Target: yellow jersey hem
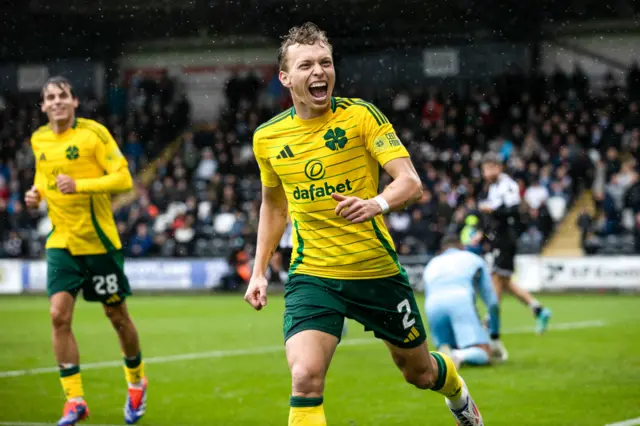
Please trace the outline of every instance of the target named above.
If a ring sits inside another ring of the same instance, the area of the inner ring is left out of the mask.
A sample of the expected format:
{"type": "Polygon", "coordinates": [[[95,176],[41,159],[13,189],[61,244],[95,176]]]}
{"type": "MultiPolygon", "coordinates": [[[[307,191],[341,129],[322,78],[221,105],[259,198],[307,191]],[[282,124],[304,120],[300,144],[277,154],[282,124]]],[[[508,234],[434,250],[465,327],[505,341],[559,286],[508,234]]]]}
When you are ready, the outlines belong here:
{"type": "MultiPolygon", "coordinates": [[[[51,245],[47,244],[44,249],[65,249],[70,252],[72,256],[80,256],[97,255],[101,255],[109,253],[106,249],[99,250],[84,250],[72,251],[68,246],[64,245],[55,244],[51,245]]],[[[122,250],[122,248],[116,246],[114,251],[118,251],[122,250]]]]}
{"type": "Polygon", "coordinates": [[[382,274],[368,275],[364,276],[360,274],[354,274],[353,271],[342,274],[326,274],[320,273],[313,271],[308,272],[297,269],[294,273],[290,274],[293,276],[298,275],[305,275],[318,278],[332,279],[347,280],[359,281],[363,280],[380,279],[392,277],[402,273],[401,269],[394,272],[391,272],[382,274]]]}

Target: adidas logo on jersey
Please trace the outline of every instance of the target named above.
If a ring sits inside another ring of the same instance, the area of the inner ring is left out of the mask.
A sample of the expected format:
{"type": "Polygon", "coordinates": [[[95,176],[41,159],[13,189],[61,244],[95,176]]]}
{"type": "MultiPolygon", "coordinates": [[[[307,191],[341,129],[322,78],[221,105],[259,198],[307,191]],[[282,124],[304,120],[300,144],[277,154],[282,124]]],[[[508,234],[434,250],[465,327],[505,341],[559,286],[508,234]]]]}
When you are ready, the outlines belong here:
{"type": "Polygon", "coordinates": [[[293,152],[292,151],[288,145],[284,145],[286,146],[281,150],[279,154],[276,158],[278,159],[289,158],[293,158],[294,156],[293,152]]]}
{"type": "Polygon", "coordinates": [[[39,158],[40,161],[46,161],[46,157],[44,153],[42,153],[39,158]]]}

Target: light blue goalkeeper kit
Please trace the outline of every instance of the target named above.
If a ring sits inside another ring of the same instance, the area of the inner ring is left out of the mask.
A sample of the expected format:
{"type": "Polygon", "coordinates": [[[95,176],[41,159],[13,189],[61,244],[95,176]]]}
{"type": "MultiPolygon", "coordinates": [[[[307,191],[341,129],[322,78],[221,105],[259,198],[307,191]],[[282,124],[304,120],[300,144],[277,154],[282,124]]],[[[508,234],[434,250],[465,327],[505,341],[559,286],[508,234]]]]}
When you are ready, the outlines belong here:
{"type": "Polygon", "coordinates": [[[499,338],[500,322],[498,301],[486,262],[476,254],[466,251],[450,248],[431,260],[425,268],[423,278],[426,297],[425,308],[431,335],[436,346],[448,345],[460,349],[481,344],[488,344],[490,336],[482,325],[475,305],[476,295],[479,295],[489,312],[489,332],[493,338],[499,338]]]}

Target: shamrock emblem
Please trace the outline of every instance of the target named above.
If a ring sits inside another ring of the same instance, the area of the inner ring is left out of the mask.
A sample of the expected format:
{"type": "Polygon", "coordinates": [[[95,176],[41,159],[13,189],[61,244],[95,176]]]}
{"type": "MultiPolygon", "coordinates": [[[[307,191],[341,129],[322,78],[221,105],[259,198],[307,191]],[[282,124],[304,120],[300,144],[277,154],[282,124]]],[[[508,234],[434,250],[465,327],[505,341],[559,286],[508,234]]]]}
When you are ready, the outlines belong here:
{"type": "Polygon", "coordinates": [[[74,160],[78,158],[79,156],[79,151],[77,147],[72,145],[72,146],[67,147],[66,152],[66,158],[70,160],[74,160]]]}
{"type": "Polygon", "coordinates": [[[336,128],[334,129],[330,129],[325,133],[324,138],[326,141],[325,145],[333,151],[344,148],[348,140],[346,136],[346,132],[340,128],[336,128]]]}

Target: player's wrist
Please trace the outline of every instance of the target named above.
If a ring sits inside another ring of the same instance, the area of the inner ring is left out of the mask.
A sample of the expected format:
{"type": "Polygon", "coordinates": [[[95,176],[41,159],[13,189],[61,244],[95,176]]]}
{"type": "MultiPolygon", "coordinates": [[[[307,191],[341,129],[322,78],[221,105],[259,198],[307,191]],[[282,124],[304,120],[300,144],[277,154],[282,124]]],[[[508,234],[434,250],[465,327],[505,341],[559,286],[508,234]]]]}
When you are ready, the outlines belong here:
{"type": "Polygon", "coordinates": [[[384,214],[388,212],[390,207],[389,206],[388,202],[380,195],[377,196],[373,198],[373,200],[380,208],[380,214],[384,214]]]}

